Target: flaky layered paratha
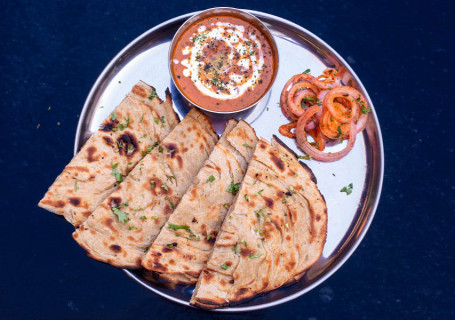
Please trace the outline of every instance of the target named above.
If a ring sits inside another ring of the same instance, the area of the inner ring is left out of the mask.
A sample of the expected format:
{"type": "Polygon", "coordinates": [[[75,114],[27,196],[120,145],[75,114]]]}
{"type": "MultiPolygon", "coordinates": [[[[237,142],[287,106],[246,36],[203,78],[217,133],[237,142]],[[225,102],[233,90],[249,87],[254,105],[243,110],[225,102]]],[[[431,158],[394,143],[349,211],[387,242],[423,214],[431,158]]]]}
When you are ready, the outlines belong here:
{"type": "Polygon", "coordinates": [[[227,214],[207,264],[200,276],[190,303],[203,308],[211,309],[238,303],[297,280],[318,260],[322,252],[326,237],[327,219],[327,211],[325,202],[316,185],[314,177],[309,169],[298,162],[295,156],[274,139],[273,146],[263,139],[259,141],[237,196],[227,214]]]}
{"type": "Polygon", "coordinates": [[[133,268],[140,267],[142,257],[158,234],[161,228],[166,222],[202,165],[207,159],[218,139],[208,118],[196,109],[192,109],[188,114],[160,144],[144,157],[130,173],[123,183],[108,197],[101,204],[93,213],[73,234],[74,239],[83,247],[92,258],[118,267],[133,268]]]}
{"type": "Polygon", "coordinates": [[[236,187],[242,181],[248,164],[258,140],[253,129],[245,121],[230,120],[227,125],[225,131],[204,165],[199,172],[174,212],[152,245],[142,263],[145,268],[156,272],[162,281],[183,284],[195,284],[199,275],[206,263],[222,223],[236,192],[236,187]]]}
{"type": "Polygon", "coordinates": [[[173,109],[171,97],[169,91],[166,92],[166,100],[162,101],[157,96],[154,88],[140,81],[121,103],[101,125],[100,129],[90,137],[78,153],[65,168],[48,190],[43,199],[39,202],[39,206],[50,211],[63,216],[70,222],[76,226],[83,222],[104,199],[115,190],[118,185],[123,179],[155,144],[163,140],[178,123],[178,117],[173,109]]]}

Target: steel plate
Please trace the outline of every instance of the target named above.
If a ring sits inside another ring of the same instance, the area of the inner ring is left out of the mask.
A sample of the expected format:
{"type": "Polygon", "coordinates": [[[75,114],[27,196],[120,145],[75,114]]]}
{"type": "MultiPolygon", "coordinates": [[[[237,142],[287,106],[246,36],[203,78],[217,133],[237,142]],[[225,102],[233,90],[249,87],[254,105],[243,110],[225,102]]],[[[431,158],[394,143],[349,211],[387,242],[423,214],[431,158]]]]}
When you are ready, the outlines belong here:
{"type": "MultiPolygon", "coordinates": [[[[244,119],[252,125],[258,135],[270,140],[274,134],[278,135],[278,126],[287,122],[278,105],[281,88],[291,76],[310,68],[313,75],[319,75],[326,67],[337,66],[345,66],[352,76],[349,84],[362,92],[373,109],[366,130],[359,134],[354,147],[346,157],[333,163],[324,163],[305,159],[306,164],[312,169],[318,180],[318,187],[326,199],[328,210],[328,230],[327,241],[322,255],[315,265],[310,268],[299,282],[287,287],[280,288],[242,304],[232,307],[216,310],[222,312],[235,312],[255,310],[273,306],[293,299],[309,291],[320,284],[336,271],[353,253],[361,241],[371,223],[379,201],[382,186],[384,165],[383,144],[378,120],[372,102],[361,82],[344,59],[322,40],[307,30],[287,20],[265,13],[247,10],[265,23],[272,33],[277,43],[281,62],[276,80],[267,101],[234,117],[244,119]],[[353,182],[353,192],[349,196],[340,192],[341,188],[353,182]]],[[[188,111],[188,107],[172,84],[168,68],[168,54],[169,46],[174,34],[182,23],[197,12],[193,12],[167,21],[149,30],[127,45],[107,66],[96,81],[87,98],[81,114],[75,138],[74,153],[76,153],[91,134],[97,130],[100,124],[121,101],[138,80],[142,80],[156,88],[159,96],[164,97],[165,88],[170,87],[174,98],[174,107],[182,119],[188,111]]],[[[190,286],[171,288],[164,287],[147,279],[147,275],[139,271],[125,271],[128,275],[150,290],[177,303],[188,305],[194,287],[190,286]]],[[[218,133],[222,132],[226,119],[212,114],[211,119],[218,133]]],[[[281,137],[297,154],[302,154],[293,140],[281,137]]],[[[342,146],[334,146],[333,151],[342,146]]]]}

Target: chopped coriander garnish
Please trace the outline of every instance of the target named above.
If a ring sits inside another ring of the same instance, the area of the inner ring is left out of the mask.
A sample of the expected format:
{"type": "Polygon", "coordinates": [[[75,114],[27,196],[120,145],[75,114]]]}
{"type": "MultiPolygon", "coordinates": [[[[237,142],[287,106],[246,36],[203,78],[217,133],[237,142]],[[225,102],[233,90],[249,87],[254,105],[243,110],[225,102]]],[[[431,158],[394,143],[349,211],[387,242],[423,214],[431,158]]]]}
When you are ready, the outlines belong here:
{"type": "Polygon", "coordinates": [[[116,120],[117,116],[117,113],[116,112],[112,112],[111,114],[111,118],[113,121],[116,120]]]}
{"type": "Polygon", "coordinates": [[[249,202],[249,198],[247,194],[244,194],[245,199],[249,202]]]}
{"type": "Polygon", "coordinates": [[[206,239],[208,242],[211,238],[211,235],[209,235],[211,234],[207,235],[206,239]]]}
{"type": "Polygon", "coordinates": [[[158,218],[157,216],[152,216],[151,218],[155,220],[159,219],[158,218]]]}
{"type": "Polygon", "coordinates": [[[229,209],[229,205],[227,204],[223,204],[223,207],[227,209],[229,209]]]}
{"type": "Polygon", "coordinates": [[[174,209],[175,207],[176,206],[172,203],[174,202],[169,201],[171,209],[174,209]]]}
{"type": "Polygon", "coordinates": [[[163,117],[162,115],[160,119],[161,123],[165,123],[164,115],[163,117]]]}
{"type": "Polygon", "coordinates": [[[159,119],[156,117],[154,117],[154,121],[157,125],[159,123],[159,119]]]}
{"type": "Polygon", "coordinates": [[[344,137],[344,133],[342,131],[341,126],[339,126],[337,127],[337,131],[338,133],[337,138],[339,138],[343,139],[344,137]]]}
{"type": "Polygon", "coordinates": [[[122,223],[125,223],[129,221],[130,219],[128,215],[129,214],[125,212],[120,210],[120,206],[118,207],[112,207],[111,209],[114,214],[118,217],[118,221],[122,223]]]}
{"type": "Polygon", "coordinates": [[[168,191],[168,188],[165,182],[162,186],[161,184],[161,188],[162,188],[167,191],[168,191]]]}
{"type": "Polygon", "coordinates": [[[308,160],[312,159],[312,156],[311,155],[307,155],[303,156],[302,155],[298,156],[298,159],[303,159],[308,160]]]}
{"type": "Polygon", "coordinates": [[[353,187],[353,183],[351,183],[347,186],[343,187],[340,191],[340,192],[344,192],[347,194],[345,195],[350,195],[352,192],[353,187]]]}
{"type": "Polygon", "coordinates": [[[138,229],[134,226],[131,226],[130,225],[129,230],[131,230],[138,229]]]}
{"type": "Polygon", "coordinates": [[[248,148],[253,149],[253,146],[250,145],[246,143],[245,143],[242,145],[248,148]]]}
{"type": "Polygon", "coordinates": [[[146,218],[146,216],[141,216],[140,218],[141,220],[145,220],[146,218]]]}
{"type": "Polygon", "coordinates": [[[255,255],[254,255],[251,253],[248,259],[249,260],[253,259],[258,258],[263,255],[263,253],[259,253],[255,255]]]}
{"type": "Polygon", "coordinates": [[[212,175],[210,175],[206,181],[206,183],[211,182],[213,182],[215,179],[216,178],[212,175]]]}
{"type": "Polygon", "coordinates": [[[229,186],[226,191],[232,193],[234,195],[236,195],[240,188],[240,182],[238,183],[234,183],[234,180],[232,180],[229,186]]]}
{"type": "Polygon", "coordinates": [[[180,229],[186,230],[188,232],[192,235],[195,236],[195,235],[188,226],[184,225],[178,225],[170,224],[169,223],[168,228],[173,230],[176,231],[180,229]]]}
{"type": "Polygon", "coordinates": [[[142,122],[144,118],[144,114],[143,113],[140,119],[139,123],[143,123],[142,122]]]}
{"type": "Polygon", "coordinates": [[[147,98],[151,100],[156,97],[157,97],[157,95],[155,91],[156,90],[152,90],[152,91],[149,97],[147,98]]]}
{"type": "Polygon", "coordinates": [[[119,124],[119,129],[122,130],[129,126],[130,119],[128,118],[130,117],[125,117],[127,118],[124,118],[126,122],[127,123],[119,124]]]}
{"type": "Polygon", "coordinates": [[[224,264],[222,264],[221,267],[222,269],[226,270],[230,267],[228,265],[224,264]]]}
{"type": "Polygon", "coordinates": [[[116,179],[117,182],[121,182],[123,181],[123,177],[121,173],[118,170],[118,163],[115,164],[111,163],[112,171],[112,175],[114,175],[116,179]]]}
{"type": "Polygon", "coordinates": [[[262,208],[255,211],[255,212],[258,218],[260,218],[260,214],[266,209],[264,208],[262,208]]]}
{"type": "Polygon", "coordinates": [[[155,189],[154,188],[155,181],[151,180],[150,182],[151,190],[155,189]]]}
{"type": "Polygon", "coordinates": [[[312,71],[309,69],[305,69],[307,70],[303,71],[304,74],[308,74],[312,71]]]}
{"type": "Polygon", "coordinates": [[[237,250],[238,244],[237,242],[233,247],[233,250],[235,254],[237,254],[237,250]]]}
{"type": "Polygon", "coordinates": [[[248,247],[247,242],[244,240],[240,240],[240,243],[244,244],[245,247],[248,247]]]}

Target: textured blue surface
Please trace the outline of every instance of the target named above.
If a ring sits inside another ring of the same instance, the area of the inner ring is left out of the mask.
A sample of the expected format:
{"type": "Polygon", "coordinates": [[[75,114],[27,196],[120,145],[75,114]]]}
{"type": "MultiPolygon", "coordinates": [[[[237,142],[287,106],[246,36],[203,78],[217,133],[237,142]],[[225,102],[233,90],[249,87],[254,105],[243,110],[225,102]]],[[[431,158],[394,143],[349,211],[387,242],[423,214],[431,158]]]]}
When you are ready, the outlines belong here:
{"type": "Polygon", "coordinates": [[[0,180],[3,197],[0,224],[1,263],[0,270],[0,319],[7,319],[197,319],[205,317],[251,319],[447,319],[455,317],[454,281],[455,205],[453,108],[454,37],[453,8],[444,1],[310,1],[179,1],[42,1],[0,1],[0,87],[2,114],[0,180]],[[197,10],[222,5],[253,9],[278,15],[301,25],[322,38],[348,61],[362,80],[374,103],[382,126],[386,158],[386,168],[382,199],[374,221],[362,244],[346,264],[331,278],[309,293],[291,302],[267,310],[235,315],[215,315],[179,306],[160,298],[129,279],[120,271],[87,258],[70,236],[74,228],[63,220],[38,208],[36,204],[71,157],[78,115],[90,88],[101,71],[114,55],[139,34],[159,23],[178,15],[197,10]]]}

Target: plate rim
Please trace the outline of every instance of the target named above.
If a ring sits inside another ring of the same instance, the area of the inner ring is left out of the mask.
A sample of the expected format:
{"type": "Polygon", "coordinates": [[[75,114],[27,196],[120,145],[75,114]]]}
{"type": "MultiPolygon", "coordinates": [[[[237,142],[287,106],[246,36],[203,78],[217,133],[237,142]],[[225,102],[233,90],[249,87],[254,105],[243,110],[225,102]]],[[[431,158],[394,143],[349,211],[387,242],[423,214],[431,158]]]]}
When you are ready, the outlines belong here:
{"type": "MultiPolygon", "coordinates": [[[[378,166],[379,174],[379,178],[377,182],[377,194],[375,198],[369,214],[365,221],[365,224],[355,241],[342,259],[337,262],[334,267],[325,274],[319,279],[307,287],[288,296],[273,301],[258,305],[241,307],[229,307],[210,310],[211,311],[225,313],[234,313],[261,310],[267,308],[276,306],[295,299],[314,289],[325,281],[341,268],[356,250],[362,241],[370,227],[376,213],[379,203],[382,191],[384,175],[385,156],[381,129],[379,123],[378,117],[371,99],[362,82],[350,66],[340,54],[324,41],[316,35],[305,28],[291,21],[278,16],[260,11],[245,9],[241,9],[255,16],[259,19],[265,17],[291,26],[314,38],[327,48],[338,59],[339,59],[350,72],[369,102],[375,123],[380,157],[378,166]]],[[[204,10],[199,10],[174,17],[163,22],[147,30],[128,43],[123,49],[116,54],[104,68],[92,86],[85,100],[79,119],[76,131],[73,153],[76,154],[79,149],[79,142],[81,138],[81,129],[88,109],[96,92],[106,76],[121,57],[146,36],[167,25],[180,20],[185,20],[196,14],[204,10]]],[[[133,279],[144,287],[160,296],[177,303],[194,308],[186,301],[173,297],[150,286],[126,268],[121,270],[129,277],[133,279]]]]}

